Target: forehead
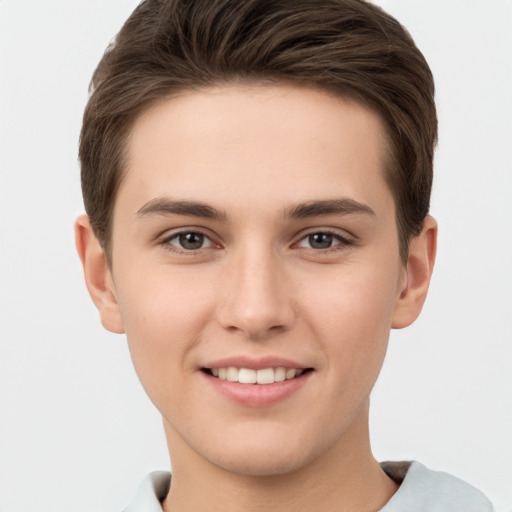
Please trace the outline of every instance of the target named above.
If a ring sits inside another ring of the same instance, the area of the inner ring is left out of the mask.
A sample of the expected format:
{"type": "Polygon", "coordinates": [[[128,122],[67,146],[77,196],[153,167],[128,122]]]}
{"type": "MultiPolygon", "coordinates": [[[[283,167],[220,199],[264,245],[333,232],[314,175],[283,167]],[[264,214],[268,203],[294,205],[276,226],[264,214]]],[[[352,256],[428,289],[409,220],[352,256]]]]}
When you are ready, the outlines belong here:
{"type": "Polygon", "coordinates": [[[356,102],[313,89],[287,86],[241,86],[229,85],[184,93],[155,105],[140,116],[129,135],[126,173],[120,188],[118,200],[126,193],[131,199],[134,207],[159,196],[168,195],[216,203],[220,207],[248,204],[270,207],[275,199],[275,206],[309,200],[313,197],[346,196],[365,202],[378,202],[379,196],[389,194],[384,177],[385,157],[387,150],[385,131],[379,115],[356,102]]]}

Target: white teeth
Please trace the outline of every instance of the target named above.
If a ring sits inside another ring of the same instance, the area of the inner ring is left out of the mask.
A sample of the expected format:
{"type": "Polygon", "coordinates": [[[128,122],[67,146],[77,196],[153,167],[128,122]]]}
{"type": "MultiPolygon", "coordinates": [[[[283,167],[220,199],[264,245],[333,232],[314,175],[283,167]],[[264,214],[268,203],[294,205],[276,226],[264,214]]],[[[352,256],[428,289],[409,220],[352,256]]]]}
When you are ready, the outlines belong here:
{"type": "Polygon", "coordinates": [[[238,369],[234,367],[228,367],[227,369],[226,378],[228,381],[233,382],[238,382],[239,378],[238,371],[238,369]]]}
{"type": "Polygon", "coordinates": [[[273,368],[269,368],[257,370],[245,368],[227,367],[225,368],[212,368],[211,372],[213,376],[217,377],[221,380],[226,380],[232,382],[239,382],[245,384],[272,384],[276,382],[281,382],[301,376],[304,371],[303,369],[289,369],[287,370],[283,367],[273,368]]]}
{"type": "Polygon", "coordinates": [[[257,371],[257,383],[260,384],[270,384],[274,383],[274,371],[271,367],[267,369],[262,369],[257,371]]]}
{"type": "Polygon", "coordinates": [[[256,370],[251,369],[241,368],[238,372],[238,380],[240,383],[249,384],[255,384],[257,381],[257,374],[256,370]]]}
{"type": "Polygon", "coordinates": [[[296,370],[294,369],[288,369],[286,372],[286,380],[294,378],[296,375],[296,370]]]}
{"type": "Polygon", "coordinates": [[[274,382],[281,382],[285,380],[286,380],[286,372],[285,368],[281,367],[279,367],[274,370],[274,382]]]}

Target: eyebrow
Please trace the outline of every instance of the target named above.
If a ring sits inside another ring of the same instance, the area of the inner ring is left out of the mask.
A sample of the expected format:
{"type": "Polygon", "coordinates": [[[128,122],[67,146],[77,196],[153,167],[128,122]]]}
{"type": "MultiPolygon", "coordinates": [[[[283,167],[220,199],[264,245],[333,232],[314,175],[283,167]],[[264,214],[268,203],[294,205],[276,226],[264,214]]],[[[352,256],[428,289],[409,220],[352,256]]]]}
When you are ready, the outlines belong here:
{"type": "Polygon", "coordinates": [[[286,210],[285,216],[296,219],[300,219],[325,215],[336,215],[363,214],[375,216],[375,212],[367,205],[348,198],[339,198],[341,199],[317,200],[309,201],[295,206],[286,210]]]}
{"type": "Polygon", "coordinates": [[[157,198],[147,202],[136,212],[137,216],[141,218],[152,215],[167,215],[171,214],[197,217],[223,221],[227,219],[226,213],[202,202],[185,200],[174,200],[167,198],[157,198]]]}
{"type": "MultiPolygon", "coordinates": [[[[227,221],[227,213],[217,209],[206,203],[197,201],[185,200],[173,200],[169,198],[157,198],[151,200],[146,203],[136,212],[137,216],[141,218],[153,215],[181,215],[205,218],[221,221],[227,221]]],[[[317,200],[308,201],[285,209],[285,218],[301,219],[318,216],[327,215],[365,214],[375,216],[375,212],[368,206],[364,204],[348,198],[339,198],[341,199],[317,200]]]]}

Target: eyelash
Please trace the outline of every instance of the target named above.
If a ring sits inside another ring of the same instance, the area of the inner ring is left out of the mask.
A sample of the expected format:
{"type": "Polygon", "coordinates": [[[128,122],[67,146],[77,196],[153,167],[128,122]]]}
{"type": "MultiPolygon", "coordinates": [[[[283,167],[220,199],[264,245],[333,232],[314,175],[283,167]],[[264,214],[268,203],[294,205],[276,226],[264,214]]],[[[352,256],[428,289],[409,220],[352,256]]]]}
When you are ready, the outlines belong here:
{"type": "MultiPolygon", "coordinates": [[[[213,241],[211,236],[197,229],[189,229],[175,232],[161,240],[159,243],[165,249],[169,251],[181,254],[191,255],[190,256],[202,254],[204,250],[213,247],[219,248],[221,246],[213,241]],[[196,249],[188,249],[184,247],[179,247],[171,242],[176,239],[179,241],[182,236],[187,236],[190,235],[199,235],[202,239],[202,246],[196,249]],[[203,247],[205,241],[208,245],[203,247]]],[[[297,243],[292,244],[292,248],[298,248],[312,251],[324,254],[342,250],[349,246],[354,245],[355,241],[336,232],[326,229],[320,229],[304,234],[297,243]],[[318,248],[301,246],[301,243],[316,235],[320,235],[332,237],[333,245],[325,248],[318,248]]]]}
{"type": "Polygon", "coordinates": [[[197,229],[189,229],[175,232],[161,240],[160,245],[164,247],[164,249],[181,254],[194,255],[202,253],[203,249],[208,249],[213,246],[217,245],[212,239],[212,237],[201,231],[197,229]],[[201,247],[197,249],[188,249],[184,247],[178,247],[170,242],[174,240],[187,235],[194,235],[202,237],[203,243],[208,241],[208,245],[205,247],[201,247]]]}
{"type": "Polygon", "coordinates": [[[307,250],[312,250],[316,253],[328,253],[334,251],[338,251],[342,250],[346,247],[354,244],[354,240],[342,235],[337,232],[331,230],[323,229],[312,231],[302,236],[298,243],[294,244],[295,246],[300,247],[302,242],[309,239],[311,237],[316,235],[320,235],[332,237],[333,245],[326,248],[303,247],[307,250]]]}

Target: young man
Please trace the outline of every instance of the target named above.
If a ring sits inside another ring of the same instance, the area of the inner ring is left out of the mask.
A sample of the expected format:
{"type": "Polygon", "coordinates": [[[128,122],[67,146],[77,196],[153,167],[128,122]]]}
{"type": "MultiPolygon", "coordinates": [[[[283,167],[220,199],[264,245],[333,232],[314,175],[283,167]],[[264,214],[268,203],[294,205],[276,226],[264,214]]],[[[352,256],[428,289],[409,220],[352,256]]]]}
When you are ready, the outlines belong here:
{"type": "Polygon", "coordinates": [[[77,219],[76,238],[88,288],[107,330],[126,334],[134,364],[145,391],[162,414],[174,474],[154,473],[144,481],[128,511],[264,510],[383,511],[487,511],[493,508],[480,492],[448,474],[433,472],[418,463],[377,463],[371,452],[368,428],[369,395],[382,365],[391,328],[404,328],[418,317],[425,299],[435,258],[437,225],[428,212],[437,127],[433,80],[427,64],[405,29],[376,6],[360,0],[147,0],[135,10],[96,69],[81,135],[82,186],[87,215],[77,219]]]}

